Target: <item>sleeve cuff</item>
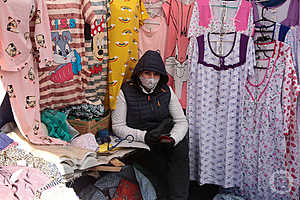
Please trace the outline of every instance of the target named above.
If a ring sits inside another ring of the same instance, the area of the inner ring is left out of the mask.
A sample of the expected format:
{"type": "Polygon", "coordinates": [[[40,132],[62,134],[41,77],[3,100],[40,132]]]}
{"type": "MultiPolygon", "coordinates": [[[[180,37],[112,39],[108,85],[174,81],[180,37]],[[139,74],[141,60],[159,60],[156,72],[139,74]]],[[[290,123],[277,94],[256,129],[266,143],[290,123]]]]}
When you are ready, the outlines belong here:
{"type": "Polygon", "coordinates": [[[139,131],[141,132],[137,133],[137,134],[136,138],[137,136],[136,140],[139,142],[145,142],[144,139],[146,132],[147,131],[139,131]]]}

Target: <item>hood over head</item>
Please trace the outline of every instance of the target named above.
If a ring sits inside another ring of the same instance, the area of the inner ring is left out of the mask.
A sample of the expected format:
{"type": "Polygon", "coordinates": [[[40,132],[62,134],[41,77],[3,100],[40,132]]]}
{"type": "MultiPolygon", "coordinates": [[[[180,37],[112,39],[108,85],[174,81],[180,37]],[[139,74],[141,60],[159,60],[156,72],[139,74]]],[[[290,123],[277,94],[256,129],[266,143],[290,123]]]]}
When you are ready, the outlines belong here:
{"type": "Polygon", "coordinates": [[[134,71],[132,75],[131,80],[137,84],[138,82],[139,84],[139,76],[141,72],[147,70],[157,72],[161,74],[160,79],[158,85],[159,86],[164,85],[162,84],[167,84],[168,80],[169,80],[168,77],[165,67],[164,63],[159,52],[151,50],[147,50],[139,60],[135,67],[134,71]]]}

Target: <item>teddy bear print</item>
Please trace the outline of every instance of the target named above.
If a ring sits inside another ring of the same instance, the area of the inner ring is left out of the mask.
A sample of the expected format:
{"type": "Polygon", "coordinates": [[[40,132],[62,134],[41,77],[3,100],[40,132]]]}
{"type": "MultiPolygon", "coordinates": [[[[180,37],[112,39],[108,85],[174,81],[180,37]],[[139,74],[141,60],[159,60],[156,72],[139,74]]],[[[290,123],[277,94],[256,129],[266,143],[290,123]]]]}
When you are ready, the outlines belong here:
{"type": "Polygon", "coordinates": [[[8,85],[7,88],[7,92],[10,98],[15,98],[16,96],[14,93],[14,89],[12,85],[8,85]]]}
{"type": "Polygon", "coordinates": [[[3,0],[4,3],[8,2],[6,1],[8,0],[3,0]]]}
{"type": "Polygon", "coordinates": [[[31,108],[35,107],[36,103],[36,101],[35,96],[26,96],[26,101],[25,99],[26,103],[25,109],[31,108]]]}
{"type": "Polygon", "coordinates": [[[41,12],[42,11],[38,10],[36,12],[36,17],[35,24],[41,24],[41,17],[40,16],[41,12]]]}
{"type": "Polygon", "coordinates": [[[44,59],[45,66],[50,67],[54,66],[53,65],[53,60],[48,59],[44,59]]]}
{"type": "Polygon", "coordinates": [[[25,40],[29,40],[30,36],[30,33],[29,32],[25,32],[24,35],[25,40]]]}
{"type": "Polygon", "coordinates": [[[46,48],[45,39],[44,35],[40,34],[39,34],[37,35],[36,36],[36,40],[39,46],[45,48],[46,48]]]}
{"type": "Polygon", "coordinates": [[[30,80],[30,81],[34,81],[35,80],[35,76],[34,71],[32,67],[31,66],[27,74],[27,75],[24,76],[24,78],[30,80]]]}
{"type": "Polygon", "coordinates": [[[34,15],[35,11],[35,6],[33,4],[30,12],[29,20],[30,18],[31,20],[34,15]]]}
{"type": "Polygon", "coordinates": [[[39,63],[40,62],[40,58],[39,60],[40,56],[38,49],[35,47],[33,47],[30,52],[33,57],[35,62],[39,63]]]}
{"type": "Polygon", "coordinates": [[[37,135],[40,127],[40,125],[39,121],[35,120],[34,122],[33,131],[35,135],[37,135]]]}
{"type": "Polygon", "coordinates": [[[18,50],[17,49],[14,43],[9,43],[6,49],[5,50],[10,57],[14,57],[22,53],[18,50]]]}
{"type": "Polygon", "coordinates": [[[15,33],[19,33],[18,26],[21,22],[21,20],[17,20],[9,16],[8,18],[7,31],[13,32],[15,33]]]}

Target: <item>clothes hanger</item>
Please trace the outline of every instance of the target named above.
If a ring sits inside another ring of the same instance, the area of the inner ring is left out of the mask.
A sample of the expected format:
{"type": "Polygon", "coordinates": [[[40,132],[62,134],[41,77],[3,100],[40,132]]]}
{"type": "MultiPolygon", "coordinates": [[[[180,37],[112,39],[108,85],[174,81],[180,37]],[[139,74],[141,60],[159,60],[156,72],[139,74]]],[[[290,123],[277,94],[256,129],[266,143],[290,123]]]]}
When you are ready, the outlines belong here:
{"type": "Polygon", "coordinates": [[[159,21],[155,21],[150,19],[146,19],[142,22],[145,24],[149,24],[160,25],[160,22],[159,21]]]}
{"type": "MultiPolygon", "coordinates": [[[[255,64],[253,68],[256,69],[265,69],[265,70],[269,68],[261,66],[258,66],[255,64]]],[[[260,59],[260,56],[256,54],[258,53],[256,52],[255,51],[256,55],[256,59],[260,59]]],[[[263,52],[265,57],[269,58],[269,56],[265,54],[264,50],[263,52]]]]}
{"type": "Polygon", "coordinates": [[[252,1],[256,3],[264,2],[268,2],[270,0],[246,0],[248,1],[252,1]]]}
{"type": "Polygon", "coordinates": [[[264,35],[257,37],[258,38],[254,41],[259,42],[268,42],[272,41],[272,40],[269,35],[264,35]]]}
{"type": "Polygon", "coordinates": [[[209,6],[216,7],[221,7],[225,8],[238,9],[239,7],[231,6],[216,4],[212,4],[209,6]]]}
{"type": "MultiPolygon", "coordinates": [[[[235,32],[211,32],[208,34],[220,35],[220,36],[224,35],[235,34],[235,32]]],[[[223,40],[219,39],[221,40],[210,40],[210,42],[233,42],[233,40],[223,40]]]]}
{"type": "Polygon", "coordinates": [[[255,65],[254,68],[257,69],[269,69],[266,67],[262,67],[255,65]]]}
{"type": "Polygon", "coordinates": [[[159,1],[155,3],[149,3],[144,5],[146,9],[157,9],[162,8],[162,3],[163,2],[159,1]]]}
{"type": "Polygon", "coordinates": [[[262,9],[262,10],[261,14],[262,18],[254,22],[254,24],[257,24],[258,22],[265,21],[270,22],[274,24],[276,23],[276,22],[265,17],[264,14],[265,9],[269,9],[268,8],[264,6],[262,9]]]}
{"type": "MultiPolygon", "coordinates": [[[[258,58],[256,59],[260,59],[260,56],[258,54],[262,52],[266,58],[270,58],[271,57],[267,55],[266,52],[269,51],[273,51],[273,49],[261,49],[259,45],[257,45],[259,44],[255,42],[257,49],[256,47],[255,54],[256,54],[258,58]]],[[[254,66],[255,69],[267,69],[267,67],[254,66]]]]}
{"type": "Polygon", "coordinates": [[[264,42],[268,41],[270,42],[274,40],[268,35],[263,33],[272,33],[274,32],[270,30],[266,30],[268,27],[264,25],[260,25],[262,26],[257,27],[259,26],[256,27],[255,32],[256,33],[260,33],[261,36],[257,37],[258,38],[254,41],[259,42],[264,42]]]}
{"type": "Polygon", "coordinates": [[[237,34],[237,32],[217,33],[219,32],[209,32],[207,36],[209,48],[210,48],[212,53],[216,56],[220,58],[224,59],[224,57],[227,57],[232,51],[235,45],[237,34]],[[231,48],[227,54],[225,55],[219,55],[212,50],[213,49],[211,45],[211,42],[220,42],[218,43],[228,42],[233,43],[232,47],[231,48]],[[232,40],[225,40],[222,38],[221,38],[218,40],[211,40],[209,36],[211,35],[209,34],[217,34],[221,36],[223,35],[230,34],[234,34],[234,39],[232,40]]]}
{"type": "MultiPolygon", "coordinates": [[[[268,42],[272,42],[273,40],[274,39],[270,38],[271,37],[267,35],[263,35],[260,39],[261,40],[258,40],[254,41],[254,45],[255,43],[257,48],[256,47],[255,52],[264,52],[264,53],[268,51],[272,51],[275,49],[262,49],[259,45],[260,42],[265,42],[263,43],[268,42]]],[[[264,55],[267,57],[270,57],[266,55],[264,55]]]]}
{"type": "Polygon", "coordinates": [[[145,8],[148,9],[160,9],[163,7],[160,5],[152,5],[148,4],[147,7],[145,4],[145,8]]]}
{"type": "Polygon", "coordinates": [[[214,3],[210,4],[210,6],[215,7],[221,7],[226,8],[237,9],[240,7],[236,6],[232,6],[226,5],[226,2],[233,1],[238,1],[236,0],[222,0],[221,3],[223,4],[212,4],[217,2],[212,2],[214,3]]]}
{"type": "Polygon", "coordinates": [[[230,34],[234,34],[237,32],[210,32],[210,34],[216,34],[221,35],[230,34]]]}
{"type": "Polygon", "coordinates": [[[158,5],[160,5],[164,3],[166,1],[162,0],[161,0],[154,2],[150,1],[146,1],[144,2],[144,6],[147,7],[158,5]]]}
{"type": "Polygon", "coordinates": [[[266,52],[271,51],[273,51],[273,49],[264,49],[260,48],[259,43],[262,42],[271,42],[274,40],[268,35],[263,33],[272,32],[274,31],[266,30],[266,29],[273,26],[276,22],[273,21],[266,18],[265,18],[264,14],[264,10],[268,8],[267,7],[263,7],[262,12],[262,18],[256,21],[255,24],[257,24],[257,22],[263,21],[267,21],[272,23],[273,24],[269,26],[263,25],[259,26],[255,26],[255,28],[257,28],[260,30],[255,29],[256,34],[257,33],[260,33],[261,36],[257,37],[258,38],[254,41],[255,43],[257,48],[256,48],[255,52],[258,53],[262,52],[263,53],[265,57],[269,58],[270,56],[267,55],[266,52]]]}
{"type": "Polygon", "coordinates": [[[255,32],[258,33],[273,33],[273,30],[260,29],[262,28],[260,27],[255,27],[255,32]]]}

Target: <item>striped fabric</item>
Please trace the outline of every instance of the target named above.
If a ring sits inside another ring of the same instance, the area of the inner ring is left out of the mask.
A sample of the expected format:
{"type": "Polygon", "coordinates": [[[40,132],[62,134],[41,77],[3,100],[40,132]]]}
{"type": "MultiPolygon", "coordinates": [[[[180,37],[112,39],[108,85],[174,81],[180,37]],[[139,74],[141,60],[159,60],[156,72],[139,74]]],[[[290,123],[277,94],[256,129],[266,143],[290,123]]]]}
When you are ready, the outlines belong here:
{"type": "MultiPolygon", "coordinates": [[[[85,56],[87,63],[87,71],[89,72],[89,76],[87,79],[87,83],[85,91],[85,95],[87,100],[94,103],[104,101],[105,96],[107,92],[107,80],[108,52],[108,48],[107,27],[106,22],[110,15],[109,1],[105,0],[90,0],[98,20],[96,24],[102,26],[101,33],[96,34],[93,38],[89,37],[85,38],[85,56]]],[[[89,29],[88,33],[91,31],[91,27],[89,25],[85,27],[89,29]]]]}
{"type": "Polygon", "coordinates": [[[88,74],[85,62],[84,27],[85,22],[91,24],[96,18],[95,12],[93,10],[90,0],[46,0],[49,15],[51,32],[51,37],[54,54],[54,62],[52,66],[44,68],[39,70],[40,86],[40,104],[41,110],[48,108],[57,109],[72,105],[80,104],[85,102],[84,87],[87,82],[87,78],[88,74]]]}

